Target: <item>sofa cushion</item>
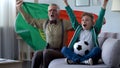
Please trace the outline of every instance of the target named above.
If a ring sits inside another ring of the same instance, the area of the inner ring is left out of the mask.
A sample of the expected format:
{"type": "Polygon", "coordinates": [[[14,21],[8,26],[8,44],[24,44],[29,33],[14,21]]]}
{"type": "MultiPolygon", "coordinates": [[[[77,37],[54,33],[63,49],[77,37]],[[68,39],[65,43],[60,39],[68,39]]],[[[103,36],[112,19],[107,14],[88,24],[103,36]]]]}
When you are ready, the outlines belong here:
{"type": "Polygon", "coordinates": [[[116,67],[120,65],[120,40],[118,39],[108,38],[108,40],[107,38],[103,44],[102,49],[102,56],[103,62],[107,65],[114,67],[116,67]]]}
{"type": "Polygon", "coordinates": [[[105,37],[98,37],[98,42],[101,49],[102,47],[102,46],[104,42],[106,39],[105,37]]]}
{"type": "Polygon", "coordinates": [[[62,59],[56,59],[52,61],[50,62],[52,63],[50,63],[48,68],[111,68],[111,67],[104,64],[90,65],[85,65],[75,64],[71,64],[71,65],[66,63],[65,60],[65,58],[60,58],[62,59]]]}
{"type": "Polygon", "coordinates": [[[118,33],[106,32],[101,32],[98,37],[102,37],[109,38],[116,38],[116,35],[120,33],[118,33]]]}

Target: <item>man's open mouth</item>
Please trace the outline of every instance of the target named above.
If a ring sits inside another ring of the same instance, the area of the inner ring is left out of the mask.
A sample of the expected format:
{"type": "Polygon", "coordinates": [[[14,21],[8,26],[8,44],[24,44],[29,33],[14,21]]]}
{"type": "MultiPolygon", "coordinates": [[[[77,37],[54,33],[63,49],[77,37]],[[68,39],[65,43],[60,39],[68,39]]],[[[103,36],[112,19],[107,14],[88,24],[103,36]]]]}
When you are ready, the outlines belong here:
{"type": "Polygon", "coordinates": [[[54,17],[54,15],[51,15],[51,17],[54,17]]]}

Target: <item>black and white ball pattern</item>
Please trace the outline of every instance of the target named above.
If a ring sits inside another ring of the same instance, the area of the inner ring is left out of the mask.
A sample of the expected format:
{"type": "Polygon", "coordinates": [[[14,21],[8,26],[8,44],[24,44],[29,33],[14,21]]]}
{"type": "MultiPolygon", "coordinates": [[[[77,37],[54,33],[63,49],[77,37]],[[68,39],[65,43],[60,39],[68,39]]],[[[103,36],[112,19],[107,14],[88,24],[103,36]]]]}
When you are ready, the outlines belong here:
{"type": "Polygon", "coordinates": [[[73,47],[74,47],[74,51],[77,55],[78,54],[82,56],[88,54],[91,49],[91,47],[87,41],[78,41],[80,42],[76,42],[73,47]]]}

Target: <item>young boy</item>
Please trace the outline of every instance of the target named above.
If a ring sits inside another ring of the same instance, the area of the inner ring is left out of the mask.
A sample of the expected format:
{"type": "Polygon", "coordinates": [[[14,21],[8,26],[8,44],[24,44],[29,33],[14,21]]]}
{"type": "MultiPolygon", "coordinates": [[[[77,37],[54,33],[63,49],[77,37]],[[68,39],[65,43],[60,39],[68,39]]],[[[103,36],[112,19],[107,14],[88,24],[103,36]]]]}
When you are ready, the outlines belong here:
{"type": "Polygon", "coordinates": [[[101,50],[98,43],[97,37],[102,27],[104,17],[105,13],[105,11],[108,0],[104,0],[104,2],[99,15],[97,20],[94,26],[94,22],[93,19],[94,19],[92,14],[88,13],[85,13],[82,15],[81,24],[78,23],[76,19],[75,15],[74,15],[72,10],[68,4],[67,0],[64,0],[64,2],[66,6],[66,10],[70,18],[71,24],[72,22],[72,27],[74,28],[75,32],[75,33],[69,45],[69,48],[65,47],[63,47],[61,51],[64,55],[66,58],[67,56],[67,61],[69,64],[72,63],[86,63],[92,65],[92,64],[96,64],[101,57],[101,50]],[[73,48],[74,43],[79,40],[86,41],[90,44],[88,45],[91,45],[93,47],[90,52],[86,55],[82,56],[79,55],[74,53],[73,48]]]}

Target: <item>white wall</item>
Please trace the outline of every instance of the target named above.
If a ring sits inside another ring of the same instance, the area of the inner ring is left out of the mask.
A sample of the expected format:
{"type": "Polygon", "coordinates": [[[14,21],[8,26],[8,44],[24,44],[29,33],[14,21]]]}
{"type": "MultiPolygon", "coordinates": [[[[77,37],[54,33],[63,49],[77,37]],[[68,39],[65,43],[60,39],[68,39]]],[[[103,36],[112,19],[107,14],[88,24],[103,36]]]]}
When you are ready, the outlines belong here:
{"type": "Polygon", "coordinates": [[[14,24],[16,17],[16,5],[15,7],[16,3],[16,0],[11,0],[13,1],[9,0],[0,0],[0,31],[1,29],[0,36],[1,36],[0,39],[1,39],[0,42],[1,46],[0,44],[1,48],[0,49],[1,55],[3,58],[7,58],[12,59],[17,58],[17,52],[16,49],[17,51],[17,46],[14,46],[17,44],[15,38],[14,28],[14,24]]]}
{"type": "MultiPolygon", "coordinates": [[[[106,18],[106,24],[103,26],[102,31],[103,32],[120,32],[119,28],[120,30],[120,12],[112,12],[111,10],[112,0],[109,0],[107,7],[105,18],[106,18]]],[[[94,13],[98,14],[101,7],[102,6],[93,6],[91,2],[90,5],[91,6],[83,7],[76,7],[75,4],[75,0],[68,0],[68,2],[70,5],[72,9],[76,10],[80,10],[94,13]]],[[[63,0],[39,0],[39,3],[45,3],[50,4],[51,3],[55,3],[59,5],[61,9],[64,9],[65,5],[64,6],[63,0]]],[[[91,1],[93,0],[89,0],[91,1]]]]}
{"type": "Polygon", "coordinates": [[[34,0],[22,0],[25,2],[34,2],[34,0]]]}

